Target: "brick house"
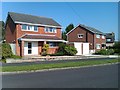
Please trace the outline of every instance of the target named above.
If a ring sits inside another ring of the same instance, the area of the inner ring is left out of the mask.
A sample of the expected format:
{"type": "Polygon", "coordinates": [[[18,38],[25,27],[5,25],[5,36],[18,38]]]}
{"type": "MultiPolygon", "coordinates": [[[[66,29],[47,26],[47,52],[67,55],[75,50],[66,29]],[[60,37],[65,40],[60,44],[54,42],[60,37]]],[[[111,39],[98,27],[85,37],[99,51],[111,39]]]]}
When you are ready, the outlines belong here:
{"type": "Polygon", "coordinates": [[[89,43],[90,54],[91,53],[93,53],[98,50],[105,48],[106,42],[106,38],[104,33],[94,28],[90,27],[89,27],[81,24],[77,26],[70,31],[66,34],[67,36],[68,43],[69,42],[76,42],[89,43]]]}
{"type": "Polygon", "coordinates": [[[14,45],[14,49],[13,49],[15,54],[20,56],[33,55],[40,55],[42,51],[42,48],[44,44],[49,44],[49,48],[48,52],[49,54],[56,53],[58,49],[58,43],[63,42],[65,41],[63,39],[62,41],[61,32],[61,28],[62,28],[60,24],[59,24],[51,18],[42,17],[36,16],[25,14],[16,13],[12,12],[8,12],[8,14],[5,27],[6,31],[6,35],[5,36],[6,42],[11,44],[14,45]]]}
{"type": "Polygon", "coordinates": [[[112,33],[106,33],[106,48],[108,48],[113,46],[115,42],[115,33],[111,32],[112,33]]]}

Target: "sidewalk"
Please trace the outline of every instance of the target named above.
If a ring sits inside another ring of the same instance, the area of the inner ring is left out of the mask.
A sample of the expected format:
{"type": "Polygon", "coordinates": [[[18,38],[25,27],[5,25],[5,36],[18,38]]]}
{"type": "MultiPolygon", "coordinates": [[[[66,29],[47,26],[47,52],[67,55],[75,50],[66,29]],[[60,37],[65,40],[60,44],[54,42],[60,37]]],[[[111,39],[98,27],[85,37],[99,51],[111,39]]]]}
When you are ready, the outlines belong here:
{"type": "Polygon", "coordinates": [[[96,58],[118,58],[118,56],[112,55],[105,56],[103,55],[85,55],[83,56],[37,56],[25,57],[22,59],[8,59],[6,60],[8,64],[9,63],[18,63],[27,62],[31,62],[44,61],[50,61],[63,60],[70,60],[79,59],[83,59],[96,58]]]}

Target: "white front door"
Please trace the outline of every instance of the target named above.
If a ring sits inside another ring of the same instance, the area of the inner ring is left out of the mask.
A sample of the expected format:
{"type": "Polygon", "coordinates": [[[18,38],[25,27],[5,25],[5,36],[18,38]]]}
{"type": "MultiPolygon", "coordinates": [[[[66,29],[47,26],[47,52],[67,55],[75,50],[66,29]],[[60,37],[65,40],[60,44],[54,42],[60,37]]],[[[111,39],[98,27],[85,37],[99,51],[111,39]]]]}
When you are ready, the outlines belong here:
{"type": "Polygon", "coordinates": [[[38,42],[24,42],[24,55],[38,55],[38,42]]]}

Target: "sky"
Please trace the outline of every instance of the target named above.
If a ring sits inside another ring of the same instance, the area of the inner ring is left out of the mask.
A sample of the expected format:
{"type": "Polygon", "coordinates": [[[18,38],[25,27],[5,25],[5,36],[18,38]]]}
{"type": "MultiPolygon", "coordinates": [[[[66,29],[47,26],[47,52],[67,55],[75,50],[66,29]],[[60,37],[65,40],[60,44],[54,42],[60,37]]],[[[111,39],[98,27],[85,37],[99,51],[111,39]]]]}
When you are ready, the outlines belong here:
{"type": "MultiPolygon", "coordinates": [[[[13,12],[29,14],[39,16],[48,17],[52,18],[56,21],[63,27],[62,30],[63,31],[65,30],[66,26],[67,26],[72,23],[76,26],[79,24],[83,24],[87,26],[93,27],[105,33],[110,32],[114,32],[115,34],[115,39],[118,40],[118,3],[116,2],[2,2],[2,17],[0,14],[0,20],[6,21],[7,13],[9,12],[13,12]]],[[[1,3],[0,5],[1,7],[1,3]]]]}

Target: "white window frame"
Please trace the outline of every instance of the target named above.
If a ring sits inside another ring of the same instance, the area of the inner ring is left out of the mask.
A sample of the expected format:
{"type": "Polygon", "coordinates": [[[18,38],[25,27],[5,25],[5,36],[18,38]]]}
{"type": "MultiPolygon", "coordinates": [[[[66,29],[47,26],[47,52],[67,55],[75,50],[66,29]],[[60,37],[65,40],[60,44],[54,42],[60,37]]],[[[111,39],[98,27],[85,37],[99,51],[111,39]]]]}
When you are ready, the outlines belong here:
{"type": "Polygon", "coordinates": [[[96,34],[96,38],[100,38],[100,35],[98,34],[96,34]]]}
{"type": "Polygon", "coordinates": [[[105,37],[106,36],[102,35],[102,39],[105,39],[105,37]]]}
{"type": "Polygon", "coordinates": [[[101,44],[96,44],[96,49],[102,49],[101,48],[101,44]],[[99,45],[99,48],[98,47],[99,45]]]}
{"type": "Polygon", "coordinates": [[[110,38],[105,40],[108,42],[112,41],[111,40],[110,38]]]}
{"type": "Polygon", "coordinates": [[[57,46],[52,45],[54,46],[50,46],[50,43],[57,43],[55,42],[48,42],[50,48],[54,48],[59,46],[55,45],[57,46]]]}
{"type": "Polygon", "coordinates": [[[29,31],[38,32],[38,26],[28,25],[26,25],[26,28],[27,29],[23,29],[22,26],[23,25],[24,25],[26,24],[22,24],[21,26],[21,30],[24,31],[29,31]],[[37,30],[35,31],[34,27],[37,27],[37,30]],[[27,28],[32,27],[29,29],[27,28]]]}
{"type": "Polygon", "coordinates": [[[27,26],[26,24],[22,24],[21,27],[22,30],[27,30],[27,26]],[[23,29],[23,25],[25,25],[26,27],[26,29],[23,29]]]}
{"type": "Polygon", "coordinates": [[[84,34],[78,34],[78,38],[83,38],[84,34]]]}
{"type": "Polygon", "coordinates": [[[56,28],[52,27],[46,27],[45,26],[44,31],[47,33],[57,33],[57,32],[56,28]],[[52,31],[50,31],[51,28],[52,28],[52,31]],[[47,28],[48,30],[46,30],[47,28]]]}

